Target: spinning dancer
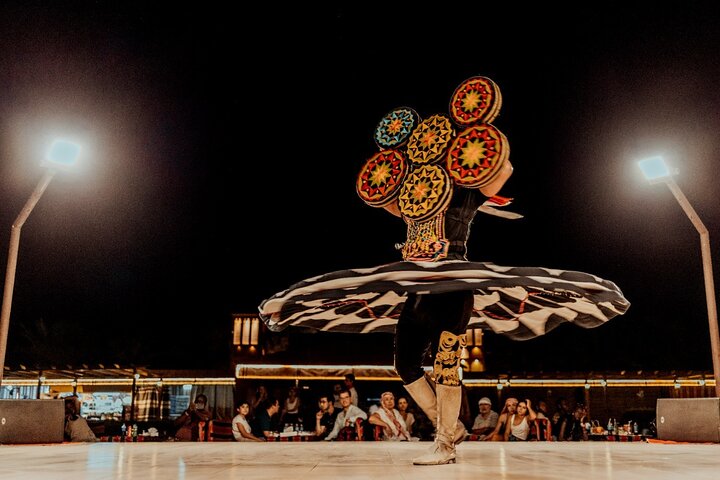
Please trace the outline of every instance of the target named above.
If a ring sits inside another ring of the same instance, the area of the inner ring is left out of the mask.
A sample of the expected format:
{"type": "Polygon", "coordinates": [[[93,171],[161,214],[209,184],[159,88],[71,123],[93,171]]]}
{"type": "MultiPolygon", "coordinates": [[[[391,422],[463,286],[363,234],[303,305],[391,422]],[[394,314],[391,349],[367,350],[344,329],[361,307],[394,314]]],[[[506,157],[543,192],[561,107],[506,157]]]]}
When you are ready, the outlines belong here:
{"type": "Polygon", "coordinates": [[[492,124],[501,106],[500,88],[489,78],[478,76],[463,81],[451,96],[449,116],[437,114],[423,119],[410,107],[396,108],[383,117],[375,131],[375,140],[380,150],[365,163],[356,181],[357,194],[370,206],[384,208],[407,223],[407,240],[401,247],[404,261],[368,268],[337,271],[302,281],[260,303],[260,316],[273,332],[291,326],[308,327],[323,331],[352,332],[395,332],[394,364],[407,390],[437,428],[431,451],[413,460],[414,465],[433,465],[455,463],[457,445],[467,433],[458,419],[461,405],[461,384],[458,369],[467,327],[484,328],[520,341],[542,335],[564,321],[586,328],[595,327],[628,310],[629,303],[614,283],[586,273],[537,267],[507,267],[484,262],[469,262],[466,257],[466,243],[476,211],[512,218],[521,216],[496,208],[508,205],[512,199],[496,196],[512,173],[507,138],[492,124]],[[428,353],[434,354],[433,372],[426,377],[422,363],[428,353]]]}

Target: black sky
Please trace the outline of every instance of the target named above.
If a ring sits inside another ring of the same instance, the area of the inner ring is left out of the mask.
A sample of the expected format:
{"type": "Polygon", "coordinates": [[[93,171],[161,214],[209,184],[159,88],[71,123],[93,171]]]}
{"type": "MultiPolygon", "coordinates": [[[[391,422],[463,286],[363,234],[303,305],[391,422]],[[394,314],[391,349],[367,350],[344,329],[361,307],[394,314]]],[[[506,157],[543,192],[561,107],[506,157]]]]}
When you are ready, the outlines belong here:
{"type": "Polygon", "coordinates": [[[6,363],[133,363],[159,367],[204,367],[225,362],[223,350],[196,346],[221,344],[229,333],[232,312],[254,312],[263,299],[301,279],[338,269],[375,265],[400,259],[392,245],[404,239],[403,222],[361,202],[354,190],[355,174],[376,149],[371,134],[380,117],[397,106],[412,106],[423,116],[446,112],[450,95],[460,82],[473,75],[489,76],[502,88],[503,108],[494,123],[509,138],[514,175],[500,194],[516,198],[512,207],[526,217],[514,222],[484,216],[476,220],[469,246],[470,259],[508,265],[534,265],[590,272],[617,283],[632,304],[628,313],[593,331],[565,326],[540,339],[519,343],[488,337],[496,365],[527,369],[712,369],[698,234],[666,187],[643,183],[634,161],[652,154],[663,154],[680,172],[676,180],[709,229],[718,284],[720,141],[720,8],[709,2],[585,2],[569,9],[551,4],[460,2],[425,9],[338,1],[333,5],[227,5],[213,2],[183,6],[175,2],[52,2],[4,1],[0,7],[0,265],[5,266],[11,224],[42,174],[39,142],[57,130],[78,131],[88,142],[86,167],[81,175],[57,175],[23,228],[6,363]]]}

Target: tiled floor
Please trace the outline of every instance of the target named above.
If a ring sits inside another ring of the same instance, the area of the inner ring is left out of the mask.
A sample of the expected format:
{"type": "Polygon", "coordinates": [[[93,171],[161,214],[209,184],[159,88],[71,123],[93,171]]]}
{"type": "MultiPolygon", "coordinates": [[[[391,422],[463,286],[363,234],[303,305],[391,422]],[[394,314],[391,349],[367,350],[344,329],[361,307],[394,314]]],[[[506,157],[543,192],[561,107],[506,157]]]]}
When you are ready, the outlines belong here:
{"type": "Polygon", "coordinates": [[[430,443],[353,442],[263,443],[106,443],[86,444],[0,445],[0,479],[86,480],[107,479],[220,479],[297,480],[358,479],[377,480],[526,479],[618,479],[641,480],[694,479],[717,480],[720,476],[720,444],[666,444],[589,442],[567,443],[505,443],[465,442],[458,447],[458,464],[442,466],[412,466],[412,458],[429,448],[430,443]]]}

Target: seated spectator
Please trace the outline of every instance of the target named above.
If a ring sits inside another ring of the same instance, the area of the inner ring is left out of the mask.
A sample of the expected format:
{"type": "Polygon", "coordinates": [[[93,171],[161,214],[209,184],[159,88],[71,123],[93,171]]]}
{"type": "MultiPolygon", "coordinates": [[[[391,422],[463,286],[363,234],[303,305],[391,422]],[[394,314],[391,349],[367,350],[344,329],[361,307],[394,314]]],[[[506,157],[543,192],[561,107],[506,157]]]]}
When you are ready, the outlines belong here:
{"type": "Polygon", "coordinates": [[[339,393],[339,398],[342,406],[342,410],[338,414],[332,431],[325,437],[324,441],[329,441],[337,439],[342,440],[356,440],[358,434],[355,427],[357,420],[364,422],[367,418],[367,414],[358,407],[351,404],[351,395],[348,390],[344,389],[339,393]]]}
{"type": "Polygon", "coordinates": [[[358,393],[355,387],[355,375],[351,373],[345,375],[344,380],[345,388],[350,392],[351,396],[351,402],[355,407],[359,406],[359,400],[358,393]]]}
{"type": "Polygon", "coordinates": [[[238,414],[232,419],[232,433],[236,441],[252,441],[261,442],[265,440],[259,438],[252,434],[252,430],[247,417],[249,413],[250,409],[248,402],[242,402],[237,409],[238,414]]]}
{"type": "Polygon", "coordinates": [[[551,421],[548,406],[546,401],[540,399],[537,403],[536,414],[537,418],[533,425],[531,425],[531,435],[532,439],[536,438],[542,440],[548,439],[552,432],[551,425],[551,421]]]}
{"type": "Polygon", "coordinates": [[[339,410],[335,408],[333,402],[329,401],[331,397],[324,395],[319,397],[319,409],[316,415],[315,435],[320,439],[324,439],[333,429],[339,410]]]}
{"type": "Polygon", "coordinates": [[[479,412],[475,419],[472,429],[472,433],[478,436],[478,440],[484,440],[488,435],[494,431],[498,423],[499,414],[491,409],[492,405],[491,400],[487,397],[483,397],[478,401],[479,412]]]}
{"type": "Polygon", "coordinates": [[[413,426],[415,422],[415,418],[413,413],[409,409],[409,402],[407,397],[401,396],[397,400],[397,408],[406,425],[407,429],[411,436],[413,436],[413,426]]]}
{"type": "Polygon", "coordinates": [[[85,418],[79,415],[80,403],[78,397],[73,395],[65,398],[64,402],[65,408],[65,421],[64,434],[65,440],[72,442],[96,442],[97,438],[89,426],[85,418]]]}
{"type": "Polygon", "coordinates": [[[273,436],[274,432],[278,431],[278,422],[277,415],[280,409],[279,402],[276,398],[268,397],[260,406],[259,410],[256,414],[255,419],[255,427],[253,431],[254,435],[260,438],[266,439],[269,437],[273,436]]]}
{"type": "Polygon", "coordinates": [[[504,409],[500,412],[496,426],[494,430],[484,438],[484,441],[504,441],[504,432],[510,416],[516,413],[518,402],[517,398],[509,397],[505,402],[504,409]]]}
{"type": "Polygon", "coordinates": [[[550,417],[549,412],[549,408],[546,401],[542,400],[541,400],[537,402],[537,404],[536,413],[538,418],[549,419],[550,417]]]}
{"type": "Polygon", "coordinates": [[[410,435],[399,411],[395,408],[395,401],[394,394],[390,392],[386,392],[381,395],[381,404],[379,409],[369,417],[369,423],[373,425],[379,425],[383,430],[382,439],[388,441],[406,441],[410,440],[410,435]]]}
{"type": "Polygon", "coordinates": [[[552,437],[554,441],[560,441],[559,434],[562,424],[567,420],[572,422],[573,416],[573,409],[568,401],[565,397],[561,397],[557,400],[555,411],[551,417],[551,425],[552,437]]]}
{"type": "Polygon", "coordinates": [[[334,405],[335,409],[340,410],[342,409],[342,405],[339,398],[339,395],[343,388],[341,384],[339,383],[338,383],[334,385],[333,389],[334,405]]]}
{"type": "Polygon", "coordinates": [[[300,417],[301,401],[298,395],[298,389],[293,386],[288,391],[288,395],[284,402],[284,403],[280,417],[280,424],[291,424],[302,423],[300,417]]]}
{"type": "Polygon", "coordinates": [[[529,439],[530,427],[530,422],[533,422],[536,418],[536,414],[532,408],[530,400],[527,399],[518,403],[516,413],[510,416],[506,424],[504,436],[504,441],[526,441],[529,439]]]}
{"type": "Polygon", "coordinates": [[[582,404],[578,404],[573,411],[572,416],[566,416],[562,422],[558,436],[558,441],[583,441],[588,440],[587,430],[586,430],[585,425],[587,417],[585,408],[582,404]]]}
{"type": "Polygon", "coordinates": [[[263,385],[259,385],[254,393],[250,399],[248,400],[251,408],[251,414],[255,415],[257,411],[261,408],[262,403],[267,399],[268,395],[267,388],[263,385]]]}
{"type": "Polygon", "coordinates": [[[207,407],[207,397],[203,394],[198,394],[193,402],[174,423],[178,428],[175,435],[176,441],[198,441],[200,436],[200,422],[206,423],[213,417],[210,411],[207,407]]]}

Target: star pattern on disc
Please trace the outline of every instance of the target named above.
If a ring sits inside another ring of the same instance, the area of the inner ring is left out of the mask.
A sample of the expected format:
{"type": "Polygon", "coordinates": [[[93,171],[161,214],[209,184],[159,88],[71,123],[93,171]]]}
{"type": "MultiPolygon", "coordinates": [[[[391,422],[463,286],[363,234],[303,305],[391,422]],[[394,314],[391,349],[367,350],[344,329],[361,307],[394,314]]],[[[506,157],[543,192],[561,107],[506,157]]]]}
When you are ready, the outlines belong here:
{"type": "Polygon", "coordinates": [[[419,122],[419,115],[413,109],[406,107],[402,107],[393,110],[382,118],[375,131],[375,142],[382,148],[393,148],[403,145],[419,122]]]}
{"type": "Polygon", "coordinates": [[[433,163],[439,160],[446,150],[448,145],[454,134],[454,130],[451,123],[450,119],[442,115],[434,115],[420,123],[410,136],[407,147],[408,157],[410,161],[418,164],[426,164],[433,163]]]}
{"type": "Polygon", "coordinates": [[[460,125],[468,125],[473,123],[482,122],[490,123],[494,120],[499,111],[501,103],[501,98],[499,89],[495,83],[490,79],[486,77],[473,77],[462,83],[455,91],[451,99],[450,106],[450,113],[453,119],[460,125]]]}
{"type": "Polygon", "coordinates": [[[393,150],[385,150],[376,154],[367,161],[360,173],[357,180],[356,188],[359,195],[365,202],[371,205],[381,206],[394,199],[399,192],[406,170],[406,164],[404,156],[400,152],[393,150]]]}
{"type": "Polygon", "coordinates": [[[452,184],[447,173],[443,168],[433,165],[423,165],[409,173],[405,179],[398,200],[401,213],[409,218],[418,220],[432,216],[446,207],[450,199],[452,188],[452,184]]]}
{"type": "Polygon", "coordinates": [[[476,186],[482,183],[490,173],[495,171],[497,166],[502,160],[502,151],[505,145],[499,131],[489,123],[470,127],[459,134],[454,140],[449,150],[447,158],[447,168],[455,182],[461,185],[476,186]]]}

